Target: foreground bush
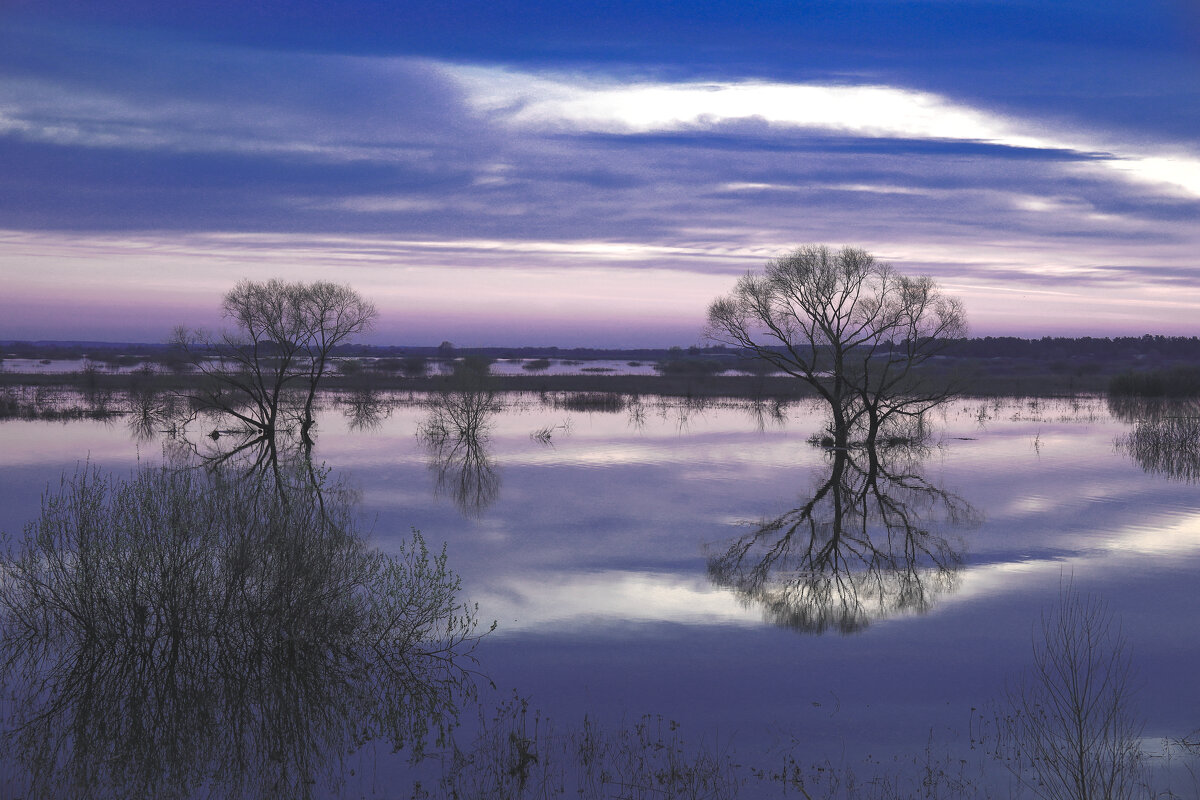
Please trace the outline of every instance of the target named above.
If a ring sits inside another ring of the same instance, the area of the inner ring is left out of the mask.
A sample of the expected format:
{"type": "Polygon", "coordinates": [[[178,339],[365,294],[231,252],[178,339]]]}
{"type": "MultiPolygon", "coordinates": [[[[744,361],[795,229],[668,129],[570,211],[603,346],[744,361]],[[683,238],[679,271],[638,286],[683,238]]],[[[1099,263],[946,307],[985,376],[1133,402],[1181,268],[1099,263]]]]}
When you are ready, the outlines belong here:
{"type": "Polygon", "coordinates": [[[368,547],[354,529],[351,494],[342,487],[325,485],[318,473],[278,465],[253,481],[228,471],[141,467],[126,480],[83,469],[44,498],[41,516],[16,540],[6,538],[0,568],[0,678],[13,699],[11,721],[0,746],[29,777],[16,796],[89,796],[100,785],[116,796],[318,796],[340,780],[340,759],[368,741],[383,740],[418,757],[430,741],[442,742],[455,723],[460,703],[474,694],[471,652],[477,640],[475,610],[458,601],[459,583],[442,554],[430,554],[418,533],[393,557],[368,547]]]}

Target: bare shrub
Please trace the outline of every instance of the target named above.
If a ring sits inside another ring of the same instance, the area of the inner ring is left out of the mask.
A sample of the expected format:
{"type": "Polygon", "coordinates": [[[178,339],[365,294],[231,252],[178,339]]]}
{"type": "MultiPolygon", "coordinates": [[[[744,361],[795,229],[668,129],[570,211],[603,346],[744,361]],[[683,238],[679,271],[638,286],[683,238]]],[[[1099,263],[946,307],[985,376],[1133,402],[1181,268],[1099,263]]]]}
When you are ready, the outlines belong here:
{"type": "Polygon", "coordinates": [[[105,786],[117,797],[187,797],[197,786],[218,797],[315,796],[341,779],[339,759],[371,740],[383,740],[418,757],[430,740],[443,744],[463,702],[474,695],[471,652],[477,640],[475,610],[458,600],[459,580],[447,567],[445,552],[431,553],[418,533],[394,556],[369,548],[354,529],[350,492],[297,465],[279,465],[255,481],[221,470],[142,468],[126,481],[84,469],[44,498],[42,513],[19,540],[5,539],[0,570],[0,681],[11,694],[9,726],[0,737],[0,751],[29,777],[18,797],[94,796],[88,787],[105,786]]]}
{"type": "Polygon", "coordinates": [[[1139,743],[1143,724],[1134,714],[1131,663],[1124,636],[1104,602],[1096,596],[1080,594],[1069,581],[1061,587],[1058,606],[1042,615],[1040,628],[1033,641],[1033,666],[1007,694],[1008,713],[1000,721],[998,752],[1023,787],[1035,796],[1049,800],[1119,800],[1135,797],[1145,785],[1144,755],[1139,743]]]}
{"type": "Polygon", "coordinates": [[[489,451],[490,432],[494,415],[501,407],[493,391],[444,391],[431,396],[428,403],[429,413],[418,427],[417,436],[430,454],[428,466],[435,477],[435,494],[449,494],[460,511],[468,517],[477,517],[497,499],[500,485],[499,474],[489,451]]]}

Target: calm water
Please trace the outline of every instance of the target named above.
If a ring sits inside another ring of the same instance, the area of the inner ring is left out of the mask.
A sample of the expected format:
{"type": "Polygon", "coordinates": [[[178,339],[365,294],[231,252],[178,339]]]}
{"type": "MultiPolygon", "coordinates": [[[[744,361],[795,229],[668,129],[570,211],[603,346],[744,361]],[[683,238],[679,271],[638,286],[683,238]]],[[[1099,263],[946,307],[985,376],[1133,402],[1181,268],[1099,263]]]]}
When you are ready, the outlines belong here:
{"type": "MultiPolygon", "coordinates": [[[[585,716],[616,726],[649,711],[680,721],[691,736],[754,755],[788,748],[819,759],[916,752],[932,735],[950,741],[965,737],[973,708],[986,708],[1029,660],[1031,636],[1040,611],[1054,603],[1065,575],[1083,591],[1100,593],[1119,618],[1133,653],[1147,738],[1184,735],[1200,725],[1200,630],[1200,496],[1194,483],[1143,467],[1118,441],[1133,425],[1113,417],[1104,401],[961,401],[932,416],[927,448],[881,455],[874,467],[861,454],[844,462],[805,441],[823,428],[819,409],[794,404],[781,410],[737,403],[702,406],[646,399],[611,414],[557,408],[533,396],[500,396],[500,409],[484,412],[482,436],[470,444],[429,435],[440,417],[423,402],[401,402],[367,426],[356,425],[346,398],[327,404],[313,457],[360,493],[358,512],[375,548],[394,554],[417,527],[432,544],[445,543],[466,595],[497,628],[478,647],[479,670],[498,687],[481,691],[486,703],[516,691],[556,721],[575,724],[585,716]],[[830,545],[835,503],[860,489],[874,475],[869,508],[849,509],[844,532],[830,545]]],[[[37,515],[42,494],[85,462],[120,474],[163,457],[162,439],[138,439],[121,422],[0,422],[0,529],[13,535],[37,515]]],[[[374,749],[359,765],[349,794],[389,794],[402,768],[374,749]]],[[[193,436],[200,449],[213,446],[198,427],[193,436]]]]}

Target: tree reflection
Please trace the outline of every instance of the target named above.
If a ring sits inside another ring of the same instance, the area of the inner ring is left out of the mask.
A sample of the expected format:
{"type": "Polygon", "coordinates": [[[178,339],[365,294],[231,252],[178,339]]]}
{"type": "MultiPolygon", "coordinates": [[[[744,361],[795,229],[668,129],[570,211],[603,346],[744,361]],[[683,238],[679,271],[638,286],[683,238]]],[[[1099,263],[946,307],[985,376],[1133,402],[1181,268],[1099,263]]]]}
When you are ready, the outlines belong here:
{"type": "Polygon", "coordinates": [[[434,396],[429,403],[429,413],[419,426],[418,435],[430,455],[429,467],[435,477],[435,494],[450,494],[455,504],[465,516],[477,517],[498,498],[500,477],[487,449],[493,416],[499,407],[493,392],[482,390],[463,390],[445,392],[434,396]]]}
{"type": "Polygon", "coordinates": [[[180,408],[181,404],[177,398],[140,383],[136,383],[128,393],[125,401],[129,430],[137,442],[149,442],[158,436],[161,432],[169,430],[182,415],[180,408]]]}
{"type": "Polygon", "coordinates": [[[708,558],[708,571],[715,584],[731,588],[747,603],[761,606],[768,621],[811,634],[834,629],[844,633],[860,631],[872,621],[900,613],[928,611],[937,595],[953,589],[962,558],[962,546],[936,530],[937,525],[958,526],[974,520],[975,512],[965,501],[927,481],[919,472],[921,448],[897,447],[852,452],[844,449],[830,451],[829,473],[806,503],[772,519],[767,519],[708,558]]]}
{"type": "Polygon", "coordinates": [[[250,480],[224,469],[142,468],[125,482],[82,471],[45,500],[40,519],[28,526],[23,542],[8,542],[0,568],[0,643],[4,644],[0,674],[12,703],[2,746],[23,769],[24,797],[302,797],[324,794],[340,780],[344,757],[368,741],[382,740],[419,758],[428,741],[442,741],[454,723],[460,703],[474,693],[471,653],[478,639],[475,610],[458,601],[459,579],[447,568],[445,552],[430,554],[418,533],[394,556],[369,548],[354,528],[351,495],[345,488],[314,480],[309,470],[286,465],[250,480]]]}
{"type": "Polygon", "coordinates": [[[1129,432],[1116,440],[1117,448],[1125,452],[1147,473],[1164,475],[1169,478],[1186,482],[1200,482],[1200,402],[1193,400],[1139,400],[1127,398],[1109,398],[1110,409],[1116,417],[1133,425],[1129,432]]]}
{"type": "Polygon", "coordinates": [[[350,430],[362,431],[375,430],[384,419],[392,413],[392,403],[390,397],[378,390],[370,387],[359,387],[340,397],[339,404],[342,408],[350,430]]]}
{"type": "Polygon", "coordinates": [[[768,427],[777,428],[784,426],[787,420],[786,404],[777,398],[767,399],[758,398],[751,401],[745,408],[758,431],[765,432],[768,427]]]}

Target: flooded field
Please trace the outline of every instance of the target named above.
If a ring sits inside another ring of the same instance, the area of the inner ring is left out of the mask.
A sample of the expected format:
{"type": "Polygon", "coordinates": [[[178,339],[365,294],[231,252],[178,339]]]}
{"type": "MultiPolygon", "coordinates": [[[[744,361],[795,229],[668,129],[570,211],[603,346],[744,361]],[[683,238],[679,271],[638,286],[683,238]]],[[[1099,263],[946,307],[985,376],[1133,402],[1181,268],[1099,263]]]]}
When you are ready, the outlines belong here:
{"type": "MultiPolygon", "coordinates": [[[[263,663],[261,654],[234,659],[225,640],[197,652],[235,665],[229,680],[195,683],[226,711],[188,724],[236,729],[237,745],[208,747],[188,765],[188,791],[204,797],[279,785],[281,771],[316,796],[411,796],[414,775],[432,787],[455,750],[429,726],[425,761],[412,767],[412,724],[394,755],[396,710],[461,721],[453,739],[461,752],[482,751],[479,716],[489,719],[515,695],[526,704],[528,729],[607,732],[612,741],[661,715],[656,735],[738,763],[743,796],[774,796],[783,782],[752,779],[748,766],[831,763],[867,774],[906,770],[923,751],[969,765],[971,779],[1011,788],[1012,776],[983,756],[1006,695],[1031,663],[1041,615],[1058,604],[1065,586],[1102,599],[1128,644],[1140,738],[1151,751],[1200,727],[1200,689],[1192,673],[1200,658],[1200,514],[1194,437],[1175,410],[1112,407],[1104,400],[959,400],[926,417],[921,443],[837,453],[811,443],[825,428],[819,407],[673,400],[461,393],[454,395],[326,395],[310,457],[297,462],[282,442],[272,453],[197,422],[171,436],[122,416],[102,420],[0,422],[0,524],[12,555],[50,496],[91,468],[124,481],[161,464],[223,465],[233,474],[334,505],[352,536],[313,562],[355,565],[379,558],[412,584],[430,578],[445,543],[445,568],[461,580],[457,599],[477,626],[452,681],[445,676],[426,706],[378,675],[326,660],[317,693],[302,660],[263,663]],[[248,721],[228,712],[237,675],[255,676],[248,721]],[[412,566],[416,540],[429,548],[426,572],[412,566]],[[278,464],[297,464],[304,470],[283,475],[278,464]]],[[[6,717],[13,757],[4,778],[19,793],[28,768],[116,780],[112,763],[69,773],[97,751],[151,772],[173,769],[157,736],[168,730],[175,751],[194,754],[184,726],[144,709],[164,695],[161,686],[44,669],[88,643],[98,621],[70,640],[53,636],[8,679],[6,717]],[[113,717],[141,714],[143,746],[105,751],[104,726],[80,726],[79,696],[113,717]]],[[[397,588],[376,591],[368,578],[340,583],[348,594],[318,593],[303,627],[310,643],[316,621],[350,601],[329,653],[358,652],[362,596],[395,600],[397,588]]],[[[263,638],[252,603],[227,619],[256,643],[263,638]]],[[[162,609],[131,598],[131,619],[142,622],[162,609]]],[[[368,648],[385,674],[404,654],[368,648]]],[[[204,483],[187,489],[223,508],[220,491],[204,483]]],[[[228,543],[221,540],[210,558],[228,564],[228,543]]],[[[230,580],[227,568],[195,574],[230,580]]],[[[371,614],[405,613],[383,602],[371,614]]]]}

